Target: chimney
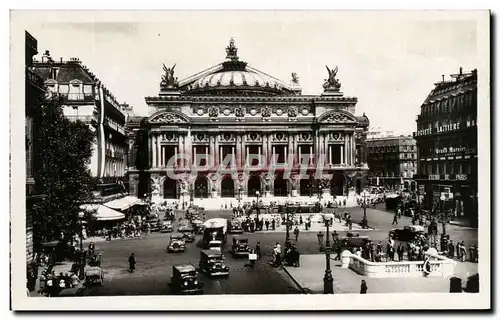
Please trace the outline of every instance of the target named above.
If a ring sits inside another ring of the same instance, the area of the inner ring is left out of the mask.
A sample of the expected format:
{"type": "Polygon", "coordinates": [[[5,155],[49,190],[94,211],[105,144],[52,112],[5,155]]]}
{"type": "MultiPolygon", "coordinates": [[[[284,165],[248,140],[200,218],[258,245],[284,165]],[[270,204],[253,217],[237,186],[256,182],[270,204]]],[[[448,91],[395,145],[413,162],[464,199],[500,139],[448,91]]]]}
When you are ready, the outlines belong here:
{"type": "Polygon", "coordinates": [[[462,75],[463,73],[463,69],[461,66],[459,69],[459,74],[462,75]]]}
{"type": "Polygon", "coordinates": [[[443,73],[442,78],[442,82],[446,81],[444,79],[445,75],[443,73]]]}
{"type": "Polygon", "coordinates": [[[63,57],[60,57],[60,63],[63,63],[63,57]]]}

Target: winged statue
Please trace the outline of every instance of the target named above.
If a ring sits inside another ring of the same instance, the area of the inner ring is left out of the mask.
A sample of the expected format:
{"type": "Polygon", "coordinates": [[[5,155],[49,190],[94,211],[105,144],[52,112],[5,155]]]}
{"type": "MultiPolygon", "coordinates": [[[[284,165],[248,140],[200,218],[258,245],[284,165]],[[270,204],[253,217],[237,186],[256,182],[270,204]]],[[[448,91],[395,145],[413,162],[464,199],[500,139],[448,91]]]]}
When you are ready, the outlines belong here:
{"type": "Polygon", "coordinates": [[[170,68],[168,68],[165,64],[161,64],[163,65],[163,69],[165,73],[162,77],[162,80],[161,85],[167,87],[171,88],[176,86],[177,84],[177,78],[174,77],[174,70],[176,66],[176,64],[175,64],[170,68]]]}
{"type": "Polygon", "coordinates": [[[340,83],[336,78],[336,76],[338,72],[338,66],[334,66],[336,67],[332,70],[326,65],[325,66],[328,72],[328,78],[323,86],[324,86],[324,88],[332,89],[336,89],[340,88],[340,83]]]}

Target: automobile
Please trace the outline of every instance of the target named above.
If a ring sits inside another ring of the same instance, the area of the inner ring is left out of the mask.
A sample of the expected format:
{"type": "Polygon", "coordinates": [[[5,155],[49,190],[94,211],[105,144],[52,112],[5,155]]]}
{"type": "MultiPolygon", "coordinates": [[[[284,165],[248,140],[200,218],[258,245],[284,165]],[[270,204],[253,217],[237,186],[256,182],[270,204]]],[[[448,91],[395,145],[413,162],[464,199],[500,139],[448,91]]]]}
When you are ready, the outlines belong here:
{"type": "Polygon", "coordinates": [[[174,235],[170,236],[170,242],[167,248],[167,252],[185,252],[186,249],[185,242],[184,238],[182,234],[177,234],[179,235],[174,235]]]}
{"type": "Polygon", "coordinates": [[[233,243],[231,252],[233,256],[247,256],[249,253],[250,249],[248,243],[248,239],[247,237],[239,236],[234,236],[233,239],[233,243]]]}
{"type": "Polygon", "coordinates": [[[150,231],[153,232],[160,231],[161,227],[161,223],[160,219],[150,219],[152,220],[147,220],[147,224],[148,222],[150,225],[150,231]]]}
{"type": "Polygon", "coordinates": [[[213,240],[209,242],[208,249],[214,251],[222,252],[223,242],[220,240],[213,240]]]}
{"type": "Polygon", "coordinates": [[[222,252],[213,250],[202,250],[200,253],[199,267],[201,271],[210,276],[220,276],[229,277],[229,268],[223,263],[224,259],[222,252]]]}
{"type": "Polygon", "coordinates": [[[186,232],[191,232],[193,229],[194,231],[194,229],[191,223],[186,224],[185,222],[184,224],[182,224],[178,227],[178,231],[182,233],[183,232],[188,231],[186,232]]]}
{"type": "Polygon", "coordinates": [[[181,264],[173,266],[173,274],[170,285],[174,293],[183,294],[202,294],[204,284],[198,280],[197,276],[197,272],[195,266],[191,264],[181,264]]]}
{"type": "Polygon", "coordinates": [[[195,239],[195,231],[194,227],[190,226],[192,227],[183,229],[182,234],[184,238],[185,242],[190,243],[194,241],[195,239]]]}
{"type": "Polygon", "coordinates": [[[371,238],[368,236],[361,236],[358,234],[347,233],[347,235],[343,237],[340,238],[339,241],[338,245],[340,245],[341,250],[350,250],[354,248],[365,247],[368,243],[372,242],[371,238]]]}
{"type": "Polygon", "coordinates": [[[229,229],[229,233],[234,234],[239,234],[243,233],[243,230],[241,221],[237,220],[234,220],[230,221],[229,229]]]}
{"type": "Polygon", "coordinates": [[[408,241],[412,241],[418,239],[425,239],[425,229],[423,226],[415,225],[407,225],[409,226],[405,226],[401,229],[402,228],[395,228],[389,231],[389,237],[391,237],[395,240],[408,241]]]}
{"type": "Polygon", "coordinates": [[[173,226],[171,221],[164,221],[161,223],[161,227],[160,231],[163,233],[166,233],[173,232],[173,226]]]}

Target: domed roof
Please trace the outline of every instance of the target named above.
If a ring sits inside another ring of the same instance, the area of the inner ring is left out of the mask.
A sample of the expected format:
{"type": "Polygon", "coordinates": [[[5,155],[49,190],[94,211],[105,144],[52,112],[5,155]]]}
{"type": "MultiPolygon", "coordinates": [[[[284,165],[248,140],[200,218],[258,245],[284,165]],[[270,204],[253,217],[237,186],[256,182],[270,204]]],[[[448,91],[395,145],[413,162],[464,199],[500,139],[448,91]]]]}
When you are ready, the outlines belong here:
{"type": "Polygon", "coordinates": [[[226,49],[228,61],[222,63],[199,73],[184,80],[180,81],[179,86],[182,92],[188,94],[239,94],[243,92],[253,94],[265,94],[269,95],[290,94],[296,94],[301,92],[299,87],[284,82],[265,73],[248,66],[246,62],[240,61],[237,55],[237,49],[234,45],[234,41],[232,38],[229,45],[226,49]]]}

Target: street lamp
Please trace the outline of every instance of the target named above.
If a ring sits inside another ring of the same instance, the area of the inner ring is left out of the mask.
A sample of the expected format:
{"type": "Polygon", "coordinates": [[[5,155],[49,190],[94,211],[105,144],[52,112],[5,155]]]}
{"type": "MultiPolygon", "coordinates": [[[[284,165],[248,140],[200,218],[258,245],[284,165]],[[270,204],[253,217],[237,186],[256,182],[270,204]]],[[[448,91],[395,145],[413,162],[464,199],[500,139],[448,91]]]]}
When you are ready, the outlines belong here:
{"type": "Polygon", "coordinates": [[[326,241],[325,246],[326,264],[326,268],[324,278],[324,294],[333,294],[333,279],[331,271],[330,262],[330,254],[331,250],[329,234],[329,230],[330,224],[333,219],[333,215],[331,214],[324,214],[324,219],[326,227],[326,241]]]}
{"type": "Polygon", "coordinates": [[[238,188],[238,209],[242,208],[241,207],[241,195],[242,189],[240,185],[238,188]]]}
{"type": "Polygon", "coordinates": [[[260,214],[259,210],[260,212],[259,199],[260,193],[257,189],[256,193],[257,203],[256,202],[257,216],[257,220],[259,220],[259,212],[260,214]]]}
{"type": "Polygon", "coordinates": [[[286,221],[285,222],[286,230],[286,234],[285,243],[289,243],[290,239],[289,226],[289,219],[290,207],[288,201],[285,206],[286,221]]]}
{"type": "Polygon", "coordinates": [[[362,224],[365,229],[366,227],[367,229],[368,225],[366,210],[367,204],[366,200],[368,196],[369,196],[367,191],[365,190],[361,193],[363,200],[362,205],[363,203],[363,213],[364,211],[363,218],[363,222],[362,224]]]}
{"type": "Polygon", "coordinates": [[[83,223],[81,219],[79,220],[80,230],[80,237],[79,235],[80,241],[80,248],[79,267],[80,265],[79,272],[79,276],[80,280],[83,280],[85,277],[84,273],[86,261],[85,255],[83,251],[83,223]]]}

